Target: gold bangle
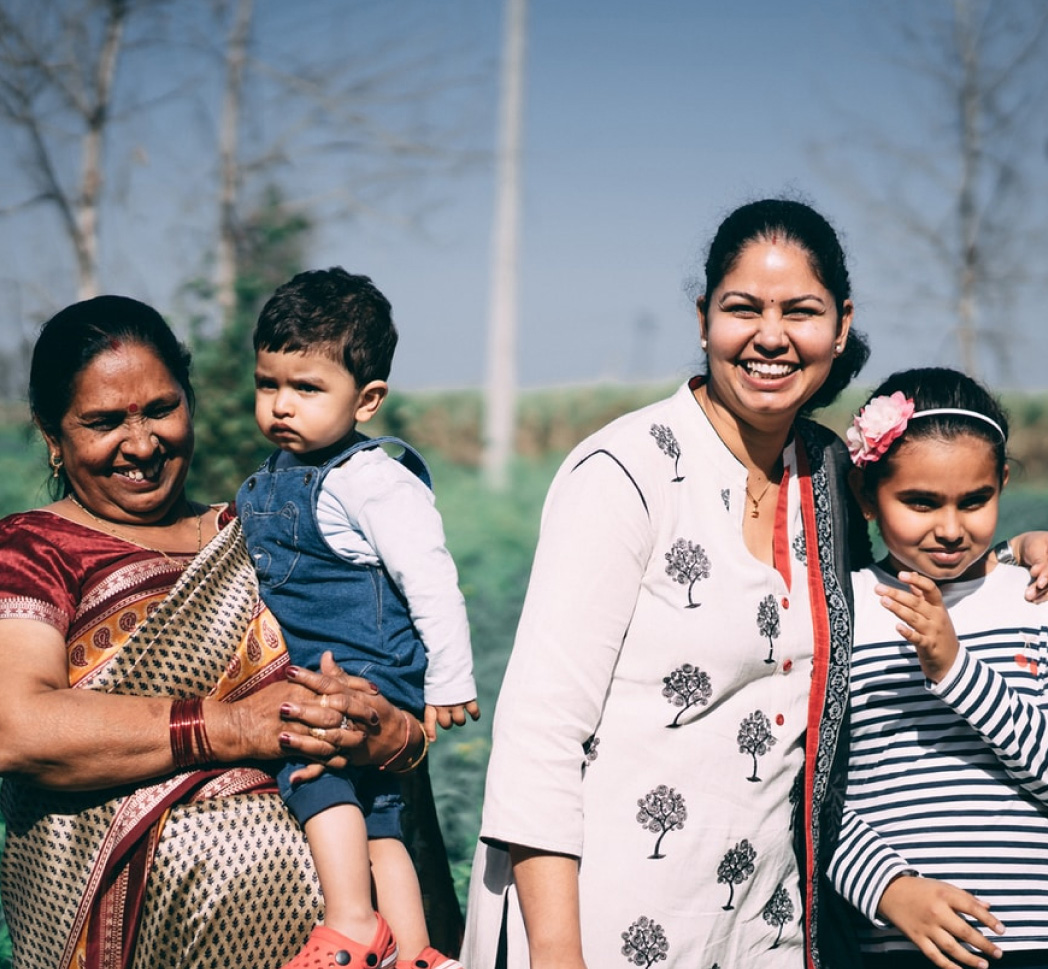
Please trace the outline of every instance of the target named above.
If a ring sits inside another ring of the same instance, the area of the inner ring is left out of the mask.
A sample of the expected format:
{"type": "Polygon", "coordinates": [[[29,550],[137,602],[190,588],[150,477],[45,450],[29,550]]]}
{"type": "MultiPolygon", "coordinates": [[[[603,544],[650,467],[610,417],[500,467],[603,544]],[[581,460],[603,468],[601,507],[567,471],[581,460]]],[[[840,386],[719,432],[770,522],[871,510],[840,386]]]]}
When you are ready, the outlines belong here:
{"type": "Polygon", "coordinates": [[[430,741],[422,725],[416,718],[412,717],[420,728],[423,743],[421,752],[415,757],[410,756],[403,767],[396,769],[390,769],[389,773],[400,775],[411,773],[421,764],[427,755],[430,741]]]}

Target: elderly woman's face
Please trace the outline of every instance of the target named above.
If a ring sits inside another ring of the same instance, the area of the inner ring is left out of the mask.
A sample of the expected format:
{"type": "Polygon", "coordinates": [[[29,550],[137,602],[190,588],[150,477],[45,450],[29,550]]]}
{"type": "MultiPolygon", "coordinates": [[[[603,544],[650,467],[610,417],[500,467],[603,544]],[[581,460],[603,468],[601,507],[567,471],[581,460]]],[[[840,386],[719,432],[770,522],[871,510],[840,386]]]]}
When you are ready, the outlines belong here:
{"type": "Polygon", "coordinates": [[[61,437],[48,443],[60,452],[65,471],[78,499],[95,514],[116,522],[149,523],[158,521],[180,500],[193,449],[193,432],[186,396],[181,386],[152,349],[138,344],[124,344],[100,354],[77,376],[69,409],[61,421],[61,437]]]}
{"type": "Polygon", "coordinates": [[[789,242],[756,240],[743,249],[738,260],[713,293],[707,294],[700,310],[700,327],[706,340],[709,365],[708,392],[740,420],[757,428],[792,421],[801,407],[826,380],[834,357],[846,341],[852,314],[851,302],[846,303],[843,315],[838,314],[834,296],[816,277],[805,250],[789,242]]]}

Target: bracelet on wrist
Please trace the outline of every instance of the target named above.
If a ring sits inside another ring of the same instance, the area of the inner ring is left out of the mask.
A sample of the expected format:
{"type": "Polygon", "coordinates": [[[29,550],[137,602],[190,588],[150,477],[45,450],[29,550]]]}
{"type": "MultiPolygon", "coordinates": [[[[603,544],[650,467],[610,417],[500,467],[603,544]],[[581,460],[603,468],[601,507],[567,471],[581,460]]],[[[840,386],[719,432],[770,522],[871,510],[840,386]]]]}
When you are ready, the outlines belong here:
{"type": "Polygon", "coordinates": [[[397,751],[382,764],[379,769],[394,774],[406,774],[417,768],[424,758],[428,750],[429,740],[420,722],[405,711],[401,710],[405,726],[405,733],[403,742],[397,751]],[[407,750],[411,740],[412,726],[412,721],[419,725],[423,743],[421,752],[417,756],[409,755],[402,766],[394,768],[392,765],[402,758],[407,750]]]}
{"type": "Polygon", "coordinates": [[[428,752],[430,741],[424,729],[420,724],[422,743],[421,751],[415,756],[410,756],[402,767],[390,771],[390,773],[397,774],[406,774],[415,770],[424,760],[428,752]]]}
{"type": "Polygon", "coordinates": [[[994,546],[992,550],[998,563],[1006,565],[1019,565],[1019,562],[1012,550],[1008,540],[1003,540],[994,546]]]}
{"type": "Polygon", "coordinates": [[[203,712],[203,699],[198,697],[172,700],[169,719],[169,736],[174,766],[179,770],[214,762],[214,752],[207,735],[203,712]]]}

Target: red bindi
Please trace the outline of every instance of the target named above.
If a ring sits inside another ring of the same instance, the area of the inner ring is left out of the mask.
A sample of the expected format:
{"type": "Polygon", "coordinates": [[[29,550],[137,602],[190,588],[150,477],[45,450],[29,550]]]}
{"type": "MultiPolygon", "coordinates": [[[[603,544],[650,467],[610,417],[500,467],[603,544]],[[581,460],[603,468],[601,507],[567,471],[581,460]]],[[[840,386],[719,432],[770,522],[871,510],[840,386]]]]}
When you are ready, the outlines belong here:
{"type": "Polygon", "coordinates": [[[138,412],[140,406],[133,402],[128,405],[128,409],[129,413],[134,413],[138,412]]]}
{"type": "Polygon", "coordinates": [[[771,238],[771,243],[772,245],[776,245],[778,240],[777,239],[777,234],[773,234],[771,238]]]}

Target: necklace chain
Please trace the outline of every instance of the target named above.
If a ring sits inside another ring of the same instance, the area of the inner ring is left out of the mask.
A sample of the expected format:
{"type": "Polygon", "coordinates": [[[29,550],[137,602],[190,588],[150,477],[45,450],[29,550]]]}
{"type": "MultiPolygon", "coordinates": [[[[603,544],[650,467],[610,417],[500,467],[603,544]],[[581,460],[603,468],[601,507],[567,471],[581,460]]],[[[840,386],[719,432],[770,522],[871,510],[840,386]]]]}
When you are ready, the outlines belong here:
{"type": "Polygon", "coordinates": [[[750,515],[751,518],[759,518],[759,504],[767,493],[771,486],[772,482],[768,480],[765,485],[759,496],[754,497],[746,484],[745,489],[746,494],[752,504],[750,515]]]}
{"type": "MultiPolygon", "coordinates": [[[[67,496],[72,503],[86,514],[100,526],[102,530],[117,538],[144,549],[154,552],[171,562],[171,556],[161,549],[149,545],[127,536],[114,528],[112,524],[96,515],[83,504],[79,500],[72,492],[67,496]]],[[[202,512],[195,516],[197,529],[197,554],[202,548],[202,512]]]]}

